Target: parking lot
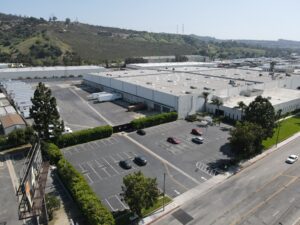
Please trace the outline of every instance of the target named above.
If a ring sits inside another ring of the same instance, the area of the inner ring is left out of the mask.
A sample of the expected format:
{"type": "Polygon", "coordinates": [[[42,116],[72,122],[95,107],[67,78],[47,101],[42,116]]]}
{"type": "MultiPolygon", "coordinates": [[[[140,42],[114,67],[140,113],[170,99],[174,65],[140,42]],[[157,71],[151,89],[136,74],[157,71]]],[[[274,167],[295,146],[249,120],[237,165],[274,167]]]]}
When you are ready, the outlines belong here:
{"type": "Polygon", "coordinates": [[[107,125],[107,124],[113,126],[127,123],[136,118],[140,117],[141,114],[134,112],[127,112],[126,106],[129,105],[121,100],[114,102],[105,102],[101,103],[87,100],[87,96],[95,90],[90,89],[86,86],[82,86],[79,81],[73,82],[64,82],[66,83],[50,82],[45,84],[50,87],[52,91],[53,96],[55,96],[57,101],[58,109],[62,119],[64,120],[66,126],[70,127],[73,130],[78,130],[90,128],[98,126],[107,125]]]}
{"type": "Polygon", "coordinates": [[[222,158],[227,158],[224,145],[227,141],[228,132],[224,130],[224,126],[218,127],[210,127],[203,130],[204,143],[200,145],[190,142],[192,136],[190,132],[197,124],[184,121],[178,121],[146,129],[146,136],[140,136],[135,133],[125,133],[115,134],[109,138],[83,144],[63,149],[64,156],[82,173],[93,189],[100,197],[105,205],[112,211],[122,210],[128,207],[120,198],[122,179],[127,174],[141,170],[147,176],[157,178],[158,186],[162,191],[163,188],[163,174],[166,173],[166,194],[174,198],[184,192],[209,179],[216,174],[215,170],[208,167],[209,163],[214,162],[222,158]],[[147,166],[138,166],[133,162],[133,158],[138,155],[142,155],[146,157],[148,162],[147,166]],[[119,165],[120,160],[126,159],[131,159],[132,168],[128,170],[123,169],[119,165]],[[181,140],[180,145],[173,145],[166,142],[167,137],[173,135],[181,140]]]}

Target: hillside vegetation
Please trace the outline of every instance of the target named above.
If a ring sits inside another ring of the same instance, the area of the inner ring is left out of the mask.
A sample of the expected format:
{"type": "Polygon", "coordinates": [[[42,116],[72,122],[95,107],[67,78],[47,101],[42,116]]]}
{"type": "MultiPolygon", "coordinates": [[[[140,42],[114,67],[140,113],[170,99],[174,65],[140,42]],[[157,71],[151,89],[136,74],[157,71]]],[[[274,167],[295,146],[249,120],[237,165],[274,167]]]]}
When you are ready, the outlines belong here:
{"type": "Polygon", "coordinates": [[[192,35],[182,35],[162,33],[153,33],[98,26],[91,25],[68,21],[64,22],[55,20],[47,21],[42,18],[24,17],[2,14],[0,12],[0,62],[13,62],[36,66],[65,65],[96,64],[103,63],[107,61],[120,62],[129,57],[133,57],[159,55],[173,55],[198,54],[211,57],[224,59],[231,58],[253,57],[266,56],[288,56],[293,50],[282,48],[267,48],[260,46],[255,46],[233,41],[217,41],[217,39],[192,35]]]}

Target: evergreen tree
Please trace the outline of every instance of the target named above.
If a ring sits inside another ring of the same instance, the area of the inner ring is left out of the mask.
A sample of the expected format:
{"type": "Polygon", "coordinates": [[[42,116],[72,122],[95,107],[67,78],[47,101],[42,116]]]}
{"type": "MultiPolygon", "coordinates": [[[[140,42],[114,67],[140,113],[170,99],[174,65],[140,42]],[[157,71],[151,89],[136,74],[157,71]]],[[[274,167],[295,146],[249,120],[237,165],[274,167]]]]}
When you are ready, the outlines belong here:
{"type": "Polygon", "coordinates": [[[33,128],[38,134],[40,138],[47,139],[52,138],[56,138],[61,135],[64,129],[63,121],[60,120],[60,116],[58,111],[55,97],[53,97],[50,89],[46,87],[43,83],[40,82],[37,87],[34,93],[34,97],[31,100],[33,104],[32,108],[30,110],[30,114],[34,121],[33,128]]]}

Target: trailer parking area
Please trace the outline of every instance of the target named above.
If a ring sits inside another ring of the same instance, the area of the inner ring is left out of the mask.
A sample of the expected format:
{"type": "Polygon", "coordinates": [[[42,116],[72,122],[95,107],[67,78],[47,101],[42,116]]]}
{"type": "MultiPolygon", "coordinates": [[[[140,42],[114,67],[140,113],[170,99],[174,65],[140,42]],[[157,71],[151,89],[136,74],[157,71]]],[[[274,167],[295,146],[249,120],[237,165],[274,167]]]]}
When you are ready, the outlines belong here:
{"type": "MultiPolygon", "coordinates": [[[[52,91],[53,96],[56,98],[59,112],[61,117],[64,121],[66,126],[70,127],[73,130],[79,130],[105,125],[109,125],[114,126],[128,123],[134,119],[144,115],[139,113],[133,112],[127,112],[127,103],[122,100],[118,100],[114,102],[103,102],[101,103],[93,101],[88,101],[87,97],[90,93],[99,92],[86,86],[82,85],[80,81],[66,81],[61,83],[59,82],[47,82],[46,84],[52,91]]],[[[31,83],[32,86],[36,86],[36,83],[31,83]]]]}
{"type": "Polygon", "coordinates": [[[112,211],[122,210],[127,208],[126,204],[122,201],[120,196],[123,176],[140,170],[147,176],[157,178],[158,185],[161,190],[163,189],[163,174],[166,173],[166,194],[174,198],[179,195],[216,175],[214,171],[208,167],[209,162],[215,161],[221,158],[228,157],[220,151],[227,141],[228,131],[222,131],[220,127],[210,127],[203,131],[206,139],[203,145],[198,145],[190,142],[190,134],[191,128],[195,127],[196,123],[188,123],[185,121],[174,122],[146,129],[146,136],[139,136],[135,133],[124,133],[114,134],[112,137],[83,144],[63,149],[64,155],[84,176],[92,188],[99,196],[104,204],[112,211]],[[138,166],[133,162],[134,156],[144,155],[149,163],[145,166],[138,166]],[[169,135],[175,135],[183,142],[176,146],[166,143],[166,137],[169,135]],[[132,169],[126,170],[119,166],[119,161],[127,159],[131,161],[132,169]]]}

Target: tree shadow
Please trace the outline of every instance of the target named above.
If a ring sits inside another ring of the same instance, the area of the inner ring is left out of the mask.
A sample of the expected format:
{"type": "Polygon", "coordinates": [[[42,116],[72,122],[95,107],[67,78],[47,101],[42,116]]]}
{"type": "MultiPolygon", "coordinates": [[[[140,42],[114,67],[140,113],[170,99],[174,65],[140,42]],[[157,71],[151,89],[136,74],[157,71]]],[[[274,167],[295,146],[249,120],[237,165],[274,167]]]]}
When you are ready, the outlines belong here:
{"type": "Polygon", "coordinates": [[[230,171],[231,172],[235,173],[239,171],[240,168],[237,161],[235,159],[231,158],[224,158],[222,159],[218,159],[213,162],[208,163],[209,168],[215,171],[216,175],[221,174],[223,174],[230,171]]]}

